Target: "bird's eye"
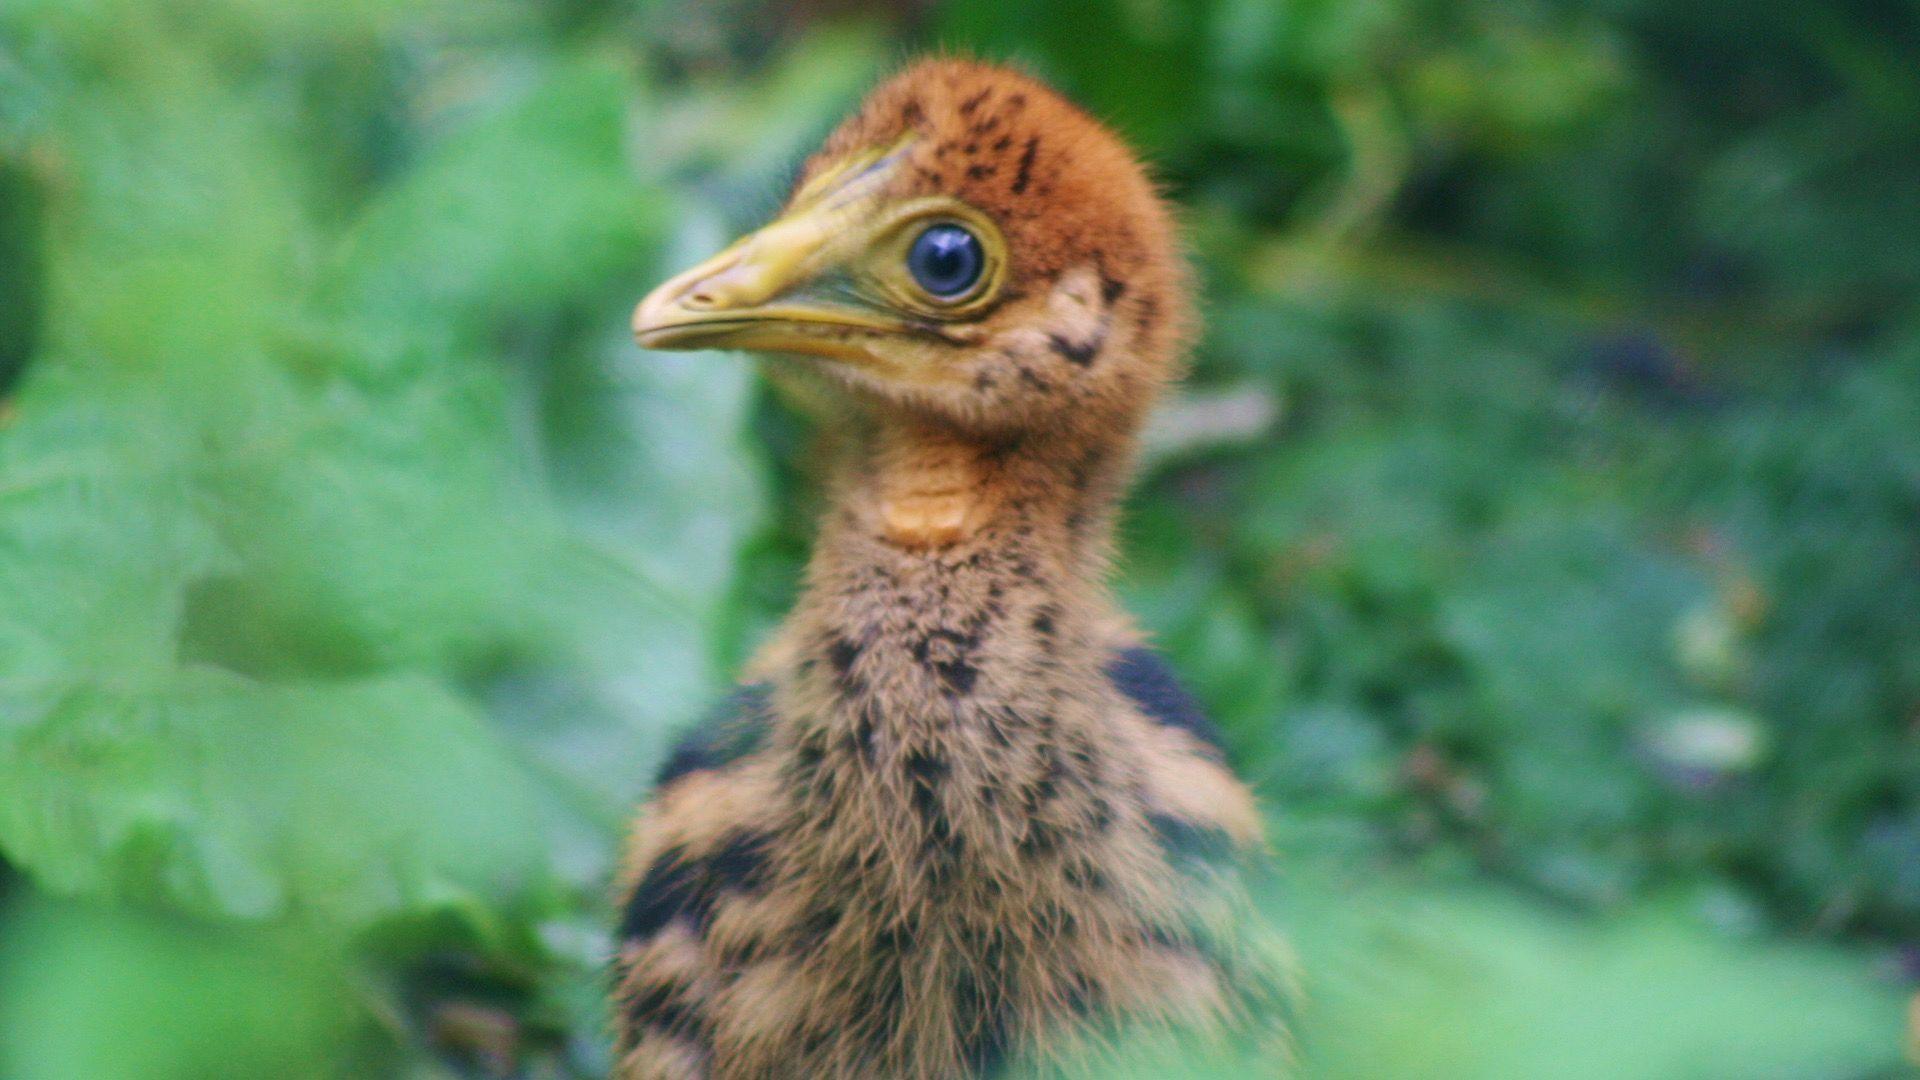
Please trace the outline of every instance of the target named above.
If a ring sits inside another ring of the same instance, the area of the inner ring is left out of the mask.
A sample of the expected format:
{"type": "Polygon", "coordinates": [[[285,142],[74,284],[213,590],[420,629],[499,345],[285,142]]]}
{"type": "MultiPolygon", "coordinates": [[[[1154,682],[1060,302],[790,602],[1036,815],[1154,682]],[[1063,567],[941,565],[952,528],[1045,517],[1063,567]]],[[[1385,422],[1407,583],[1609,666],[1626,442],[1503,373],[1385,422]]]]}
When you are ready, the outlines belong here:
{"type": "Polygon", "coordinates": [[[980,279],[986,264],[985,254],[980,240],[970,231],[958,225],[943,223],[929,226],[913,241],[906,258],[908,269],[917,283],[930,295],[940,300],[954,300],[966,294],[980,279]]]}

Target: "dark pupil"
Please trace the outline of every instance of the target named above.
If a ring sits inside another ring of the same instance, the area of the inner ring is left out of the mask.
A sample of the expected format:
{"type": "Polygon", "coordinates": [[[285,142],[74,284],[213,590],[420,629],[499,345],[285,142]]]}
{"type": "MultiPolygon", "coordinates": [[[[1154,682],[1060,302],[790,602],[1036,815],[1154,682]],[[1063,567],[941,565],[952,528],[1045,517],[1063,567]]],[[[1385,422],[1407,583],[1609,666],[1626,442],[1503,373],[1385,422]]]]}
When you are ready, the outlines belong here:
{"type": "Polygon", "coordinates": [[[948,224],[930,226],[915,240],[908,254],[908,267],[917,282],[932,295],[943,298],[955,297],[972,287],[980,276],[984,263],[984,255],[979,240],[964,228],[948,224]]]}

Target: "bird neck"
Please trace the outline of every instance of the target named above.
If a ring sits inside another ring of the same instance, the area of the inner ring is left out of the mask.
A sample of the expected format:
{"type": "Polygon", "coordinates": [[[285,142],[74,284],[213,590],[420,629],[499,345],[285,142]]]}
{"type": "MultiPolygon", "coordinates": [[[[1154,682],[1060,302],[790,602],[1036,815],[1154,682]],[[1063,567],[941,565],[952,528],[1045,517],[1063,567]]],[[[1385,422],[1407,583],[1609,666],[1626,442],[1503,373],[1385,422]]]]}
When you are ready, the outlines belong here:
{"type": "Polygon", "coordinates": [[[831,485],[835,512],[822,530],[822,549],[874,540],[905,553],[935,558],[945,554],[1017,547],[1056,560],[1069,576],[1098,575],[1110,533],[1110,511],[1127,458],[1122,443],[1089,447],[1042,434],[988,438],[922,420],[895,418],[881,421],[859,436],[831,485]]]}
{"type": "Polygon", "coordinates": [[[1118,621],[1100,580],[1108,529],[1108,496],[1120,464],[1109,456],[1068,452],[1039,442],[991,444],[902,425],[870,431],[840,472],[799,602],[769,656],[789,770],[852,804],[814,811],[854,832],[952,828],[967,833],[980,857],[1020,835],[1017,806],[966,797],[1010,783],[1043,783],[1064,745],[1097,754],[1107,685],[1101,673],[1118,621]]]}

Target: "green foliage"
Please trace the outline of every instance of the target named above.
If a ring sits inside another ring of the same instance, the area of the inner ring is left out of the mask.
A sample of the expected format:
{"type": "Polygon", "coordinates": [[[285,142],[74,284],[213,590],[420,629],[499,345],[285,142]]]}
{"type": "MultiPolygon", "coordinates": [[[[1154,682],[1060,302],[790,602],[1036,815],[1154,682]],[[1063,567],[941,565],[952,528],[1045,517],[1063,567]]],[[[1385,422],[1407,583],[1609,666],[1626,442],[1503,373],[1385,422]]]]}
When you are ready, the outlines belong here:
{"type": "Polygon", "coordinates": [[[215,1080],[256,1080],[263,1075],[305,1080],[363,1075],[378,1062],[378,1040],[354,1006],[349,987],[330,974],[324,958],[298,937],[249,929],[209,933],[154,919],[35,903],[18,912],[7,926],[8,948],[0,957],[0,1009],[9,1018],[0,1045],[0,1063],[18,1080],[72,1080],[79,1077],[114,1077],[123,1080],[172,1080],[189,1076],[215,1080]]]}
{"type": "MultiPolygon", "coordinates": [[[[726,357],[638,354],[623,329],[638,294],[768,210],[793,163],[898,53],[934,44],[1027,62],[1139,141],[1185,209],[1209,313],[1188,393],[1158,416],[1124,534],[1120,589],[1223,724],[1237,763],[1274,807],[1282,877],[1262,903],[1303,952],[1302,1070],[1311,1077],[1871,1077],[1898,1067],[1897,959],[1920,938],[1920,249],[1910,162],[1920,158],[1920,24],[1899,5],[1412,0],[1062,0],[943,3],[904,21],[884,5],[677,4],[23,0],[0,10],[0,1075],[38,1077],[605,1075],[599,977],[619,830],[674,730],[701,712],[791,597],[811,522],[804,428],[726,357]]],[[[1264,1075],[1269,1065],[1187,1060],[1194,1076],[1264,1075]]]]}
{"type": "Polygon", "coordinates": [[[53,889],[160,902],[214,914],[255,917],[294,911],[359,921],[386,912],[474,901],[464,890],[506,894],[541,868],[538,805],[527,774],[467,707],[424,679],[399,679],[270,686],[214,671],[190,671],[153,684],[123,687],[83,681],[49,694],[43,707],[17,699],[19,728],[0,773],[9,794],[4,832],[10,855],[53,889]],[[485,801],[465,797],[471,790],[489,793],[485,801]]]}
{"type": "Polygon", "coordinates": [[[1342,893],[1349,903],[1309,916],[1324,935],[1303,945],[1305,964],[1322,973],[1306,1019],[1308,1077],[1418,1076],[1439,1079],[1532,1076],[1544,1071],[1566,1078],[1661,1077],[1839,1077],[1871,1075],[1890,1061],[1885,1035],[1900,1028],[1899,1004],[1860,978],[1856,960],[1795,945],[1706,937],[1689,920],[1655,908],[1626,919],[1583,922],[1480,894],[1432,894],[1413,899],[1362,886],[1342,893]]]}

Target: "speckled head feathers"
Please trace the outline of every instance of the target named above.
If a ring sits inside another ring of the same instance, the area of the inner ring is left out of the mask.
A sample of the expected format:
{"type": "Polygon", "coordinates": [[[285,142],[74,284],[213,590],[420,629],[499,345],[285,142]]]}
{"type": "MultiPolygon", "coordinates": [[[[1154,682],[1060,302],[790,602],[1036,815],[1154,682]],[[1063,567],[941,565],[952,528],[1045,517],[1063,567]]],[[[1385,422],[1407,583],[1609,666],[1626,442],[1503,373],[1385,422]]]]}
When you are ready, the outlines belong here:
{"type": "Polygon", "coordinates": [[[658,348],[726,347],[809,357],[799,370],[846,390],[854,407],[903,412],[992,438],[1042,435],[1080,442],[1125,441],[1162,384],[1175,373],[1190,322],[1188,288],[1170,213],[1137,157],[1114,133],[1040,81],[1007,68],[967,60],[937,59],[914,63],[879,86],[806,163],[784,209],[774,222],[655,290],[635,314],[641,343],[658,348]],[[931,229],[965,232],[958,288],[947,294],[931,288],[913,261],[931,229]]]}
{"type": "Polygon", "coordinates": [[[1116,134],[1052,88],[1015,69],[962,59],[931,59],[912,64],[878,86],[803,167],[802,179],[864,147],[891,145],[904,136],[914,136],[898,194],[951,194],[995,217],[1012,247],[1014,287],[1041,287],[1075,267],[1090,266],[1112,287],[1166,295],[1163,329],[1179,327],[1186,313],[1170,305],[1184,299],[1184,284],[1171,215],[1137,156],[1116,134]]]}
{"type": "Polygon", "coordinates": [[[1012,68],[963,59],[941,58],[915,62],[881,84],[807,162],[800,182],[861,150],[909,141],[890,193],[901,199],[938,194],[952,196],[992,217],[1006,238],[1009,262],[1004,304],[986,319],[993,327],[1041,329],[1049,357],[1014,346],[1010,363],[977,365],[994,379],[1003,373],[1031,395],[1045,385],[1059,388],[1059,398],[1087,405],[1085,377],[1102,359],[1126,368],[1126,392],[1094,395],[1103,403],[1132,410],[1144,405],[1160,382],[1176,373],[1191,321],[1187,276],[1170,211],[1137,155],[1108,127],[1044,83],[1012,68]],[[1080,297],[1093,316],[1083,328],[1070,310],[1061,319],[1059,291],[1083,290],[1090,284],[1094,295],[1080,297]]]}

